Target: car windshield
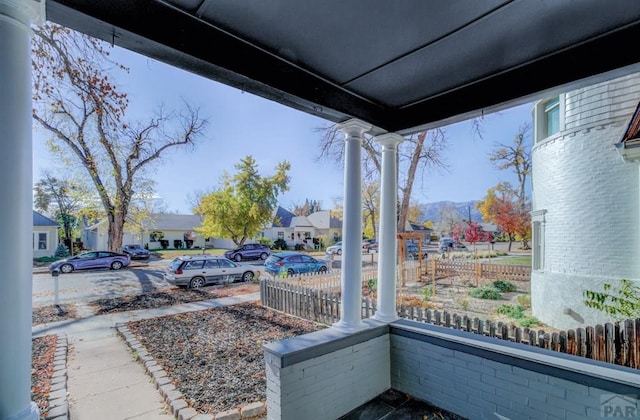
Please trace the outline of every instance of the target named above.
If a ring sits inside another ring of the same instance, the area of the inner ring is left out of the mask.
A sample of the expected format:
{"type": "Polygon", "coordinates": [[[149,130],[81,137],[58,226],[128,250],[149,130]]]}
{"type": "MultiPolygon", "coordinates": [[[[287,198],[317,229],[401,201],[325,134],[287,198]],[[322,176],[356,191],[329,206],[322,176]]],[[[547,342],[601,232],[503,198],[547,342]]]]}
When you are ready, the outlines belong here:
{"type": "Polygon", "coordinates": [[[128,245],[125,247],[132,249],[142,249],[142,246],[140,245],[128,245]]]}

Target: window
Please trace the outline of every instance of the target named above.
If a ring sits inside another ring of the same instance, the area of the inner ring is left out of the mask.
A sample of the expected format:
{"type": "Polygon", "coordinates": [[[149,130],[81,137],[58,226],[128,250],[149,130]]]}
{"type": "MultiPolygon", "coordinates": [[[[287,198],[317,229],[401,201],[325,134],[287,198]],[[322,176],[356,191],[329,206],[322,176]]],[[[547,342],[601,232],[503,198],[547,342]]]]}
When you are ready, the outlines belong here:
{"type": "Polygon", "coordinates": [[[534,270],[544,270],[544,227],[546,210],[538,210],[531,213],[532,217],[532,268],[534,270]]]}
{"type": "Polygon", "coordinates": [[[284,240],[284,232],[277,232],[277,238],[280,239],[284,240]]]}
{"type": "Polygon", "coordinates": [[[44,251],[48,250],[48,232],[33,232],[33,250],[44,251]]]}
{"type": "Polygon", "coordinates": [[[183,269],[185,270],[189,270],[202,269],[204,265],[204,261],[202,260],[198,260],[200,261],[190,261],[186,262],[183,269]]]}
{"type": "Polygon", "coordinates": [[[544,106],[545,117],[546,123],[546,136],[548,137],[558,132],[559,132],[560,114],[559,97],[558,97],[546,102],[544,106]]]}
{"type": "Polygon", "coordinates": [[[311,232],[304,232],[304,235],[305,239],[311,239],[311,232]]]}
{"type": "Polygon", "coordinates": [[[545,100],[537,102],[535,105],[533,115],[535,123],[534,126],[534,136],[536,144],[564,130],[564,111],[565,95],[561,93],[561,95],[545,100]]]}
{"type": "Polygon", "coordinates": [[[215,269],[219,268],[219,265],[217,260],[207,260],[205,263],[205,268],[210,269],[215,269]]]}

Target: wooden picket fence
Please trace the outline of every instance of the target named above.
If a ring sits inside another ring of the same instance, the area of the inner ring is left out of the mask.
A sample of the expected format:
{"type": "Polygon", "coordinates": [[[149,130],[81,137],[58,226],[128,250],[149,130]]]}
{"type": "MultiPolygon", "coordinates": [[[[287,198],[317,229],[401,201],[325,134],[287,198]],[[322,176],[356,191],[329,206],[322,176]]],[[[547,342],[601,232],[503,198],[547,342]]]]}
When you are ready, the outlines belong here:
{"type": "MultiPolygon", "coordinates": [[[[476,279],[522,281],[530,281],[531,271],[530,266],[523,266],[503,264],[495,264],[488,262],[456,260],[441,260],[434,259],[421,261],[406,261],[398,266],[398,277],[403,283],[410,282],[432,282],[445,277],[458,275],[476,279]]],[[[308,287],[328,291],[339,291],[341,287],[341,270],[331,270],[324,273],[313,273],[299,274],[289,277],[272,277],[272,280],[294,285],[308,287]]],[[[373,279],[377,279],[377,267],[372,266],[362,268],[362,284],[364,285],[373,279]]]]}
{"type": "Polygon", "coordinates": [[[444,277],[457,275],[483,279],[494,280],[523,281],[529,281],[531,276],[531,267],[529,266],[493,263],[484,259],[469,260],[451,259],[434,259],[422,264],[426,266],[426,271],[427,275],[434,275],[437,277],[444,277]]]}
{"type": "MultiPolygon", "coordinates": [[[[398,315],[403,318],[509,341],[542,348],[633,368],[640,369],[640,319],[626,321],[550,333],[516,326],[512,324],[482,320],[461,315],[418,307],[399,305],[398,315]]],[[[340,291],[317,289],[281,281],[263,279],[260,283],[261,302],[263,306],[298,317],[327,325],[330,325],[340,320],[340,291]]],[[[363,319],[373,316],[376,310],[376,300],[363,296],[361,311],[363,319]]]]}

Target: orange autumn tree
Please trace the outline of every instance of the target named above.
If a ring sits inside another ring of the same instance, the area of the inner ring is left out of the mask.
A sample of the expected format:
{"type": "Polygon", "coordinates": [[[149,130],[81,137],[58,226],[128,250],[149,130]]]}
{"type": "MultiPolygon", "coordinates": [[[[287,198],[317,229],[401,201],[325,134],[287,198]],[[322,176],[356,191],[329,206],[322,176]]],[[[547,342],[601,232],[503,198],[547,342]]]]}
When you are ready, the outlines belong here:
{"type": "Polygon", "coordinates": [[[512,244],[516,236],[522,241],[522,245],[524,249],[528,249],[528,241],[531,234],[530,217],[527,204],[522,202],[515,191],[508,182],[502,182],[487,191],[487,195],[483,201],[479,202],[476,206],[483,216],[483,220],[487,222],[496,224],[501,231],[508,236],[509,243],[508,250],[511,251],[512,244]]]}

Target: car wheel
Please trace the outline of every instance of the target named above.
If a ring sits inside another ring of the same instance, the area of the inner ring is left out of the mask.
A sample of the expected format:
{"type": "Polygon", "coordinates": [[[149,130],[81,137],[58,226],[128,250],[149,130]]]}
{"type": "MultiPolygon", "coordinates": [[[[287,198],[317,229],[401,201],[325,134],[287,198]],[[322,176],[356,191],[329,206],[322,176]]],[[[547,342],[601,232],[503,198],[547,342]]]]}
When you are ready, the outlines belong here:
{"type": "Polygon", "coordinates": [[[192,279],[190,283],[190,288],[200,288],[204,286],[205,285],[205,281],[204,278],[200,277],[196,277],[192,279]]]}
{"type": "Polygon", "coordinates": [[[295,275],[295,271],[292,269],[288,269],[287,272],[287,274],[289,277],[295,275]]]}
{"type": "Polygon", "coordinates": [[[242,280],[246,282],[250,282],[252,281],[254,277],[254,273],[251,271],[246,271],[242,276],[242,280]]]}
{"type": "Polygon", "coordinates": [[[71,273],[74,269],[74,267],[70,264],[64,264],[60,267],[60,271],[63,273],[71,273]]]}
{"type": "Polygon", "coordinates": [[[266,260],[268,256],[266,252],[265,254],[264,252],[260,255],[260,259],[262,260],[266,260]]]}
{"type": "Polygon", "coordinates": [[[110,267],[113,270],[117,270],[121,269],[123,265],[122,262],[118,261],[113,261],[110,267]]]}
{"type": "Polygon", "coordinates": [[[336,253],[338,254],[336,255],[341,255],[342,254],[342,250],[340,249],[338,249],[336,253]]]}
{"type": "Polygon", "coordinates": [[[234,257],[234,259],[236,262],[240,262],[242,260],[242,256],[240,254],[236,254],[234,257]]]}
{"type": "Polygon", "coordinates": [[[327,267],[323,266],[321,266],[318,271],[320,273],[326,273],[327,271],[327,267]]]}

